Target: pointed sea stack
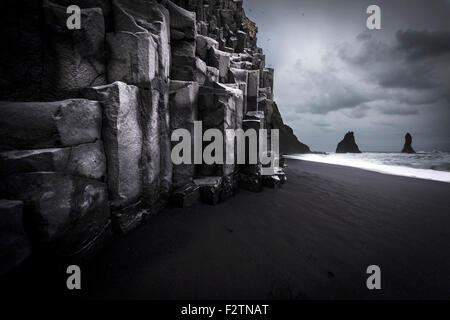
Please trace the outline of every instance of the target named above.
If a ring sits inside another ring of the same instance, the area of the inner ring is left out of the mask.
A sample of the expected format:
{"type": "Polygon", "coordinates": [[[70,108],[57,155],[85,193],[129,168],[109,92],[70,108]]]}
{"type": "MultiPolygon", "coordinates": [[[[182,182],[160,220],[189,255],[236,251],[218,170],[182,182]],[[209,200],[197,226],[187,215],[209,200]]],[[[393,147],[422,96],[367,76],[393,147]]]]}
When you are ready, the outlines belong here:
{"type": "Polygon", "coordinates": [[[412,137],[410,133],[406,133],[405,137],[405,141],[404,146],[402,150],[402,153],[416,153],[415,151],[412,147],[412,137]]]}
{"type": "Polygon", "coordinates": [[[354,134],[353,132],[347,132],[344,138],[338,145],[336,151],[336,153],[361,153],[355,141],[354,134]]]}

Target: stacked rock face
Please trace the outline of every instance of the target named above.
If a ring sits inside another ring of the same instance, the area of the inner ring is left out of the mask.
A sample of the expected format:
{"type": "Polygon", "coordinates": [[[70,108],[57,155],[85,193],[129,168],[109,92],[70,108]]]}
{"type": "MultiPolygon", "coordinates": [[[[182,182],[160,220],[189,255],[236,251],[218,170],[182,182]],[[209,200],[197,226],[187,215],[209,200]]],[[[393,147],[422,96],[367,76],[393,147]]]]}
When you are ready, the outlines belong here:
{"type": "Polygon", "coordinates": [[[1,174],[0,188],[1,198],[22,201],[24,210],[23,219],[35,249],[50,250],[59,255],[68,256],[88,251],[96,240],[103,237],[110,227],[110,211],[108,201],[108,191],[105,183],[106,171],[105,157],[101,134],[102,122],[101,106],[99,102],[81,99],[72,99],[56,102],[0,102],[0,126],[1,130],[0,151],[1,174]]]}
{"type": "MultiPolygon", "coordinates": [[[[224,135],[221,143],[224,149],[235,141],[226,129],[280,129],[281,151],[290,152],[284,145],[295,145],[294,152],[310,151],[300,143],[284,123],[273,99],[274,70],[265,66],[265,56],[257,44],[257,26],[245,16],[241,0],[28,0],[2,1],[0,8],[5,17],[0,23],[10,41],[8,47],[0,52],[0,149],[0,197],[5,213],[2,217],[6,225],[14,225],[21,253],[16,256],[7,251],[14,246],[1,247],[1,256],[11,256],[12,265],[29,254],[29,244],[19,231],[23,224],[34,250],[51,252],[59,256],[82,256],[96,248],[111,231],[126,233],[171,199],[179,206],[193,205],[200,199],[212,205],[233,195],[239,185],[256,192],[262,188],[261,164],[239,165],[234,157],[232,163],[219,164],[195,163],[173,165],[171,136],[177,128],[200,136],[211,128],[224,135]],[[69,15],[66,10],[69,5],[78,5],[81,9],[81,29],[69,29],[66,23],[69,15]],[[202,121],[202,132],[195,132],[195,121],[202,121]]],[[[275,187],[286,180],[281,168],[263,184],[275,187]]],[[[192,142],[192,150],[201,152],[209,146],[192,142]]]]}

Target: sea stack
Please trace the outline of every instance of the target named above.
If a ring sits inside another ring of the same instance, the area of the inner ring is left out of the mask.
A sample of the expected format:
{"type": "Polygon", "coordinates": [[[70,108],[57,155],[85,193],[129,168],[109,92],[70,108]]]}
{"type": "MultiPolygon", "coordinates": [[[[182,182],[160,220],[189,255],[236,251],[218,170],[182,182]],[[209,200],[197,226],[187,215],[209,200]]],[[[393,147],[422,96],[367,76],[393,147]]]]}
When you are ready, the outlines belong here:
{"type": "Polygon", "coordinates": [[[412,147],[412,137],[410,133],[406,133],[405,137],[405,141],[404,146],[402,150],[402,153],[416,153],[415,151],[412,147]]]}
{"type": "Polygon", "coordinates": [[[336,153],[361,153],[355,141],[354,134],[353,132],[347,132],[345,136],[341,142],[337,145],[336,153]]]}

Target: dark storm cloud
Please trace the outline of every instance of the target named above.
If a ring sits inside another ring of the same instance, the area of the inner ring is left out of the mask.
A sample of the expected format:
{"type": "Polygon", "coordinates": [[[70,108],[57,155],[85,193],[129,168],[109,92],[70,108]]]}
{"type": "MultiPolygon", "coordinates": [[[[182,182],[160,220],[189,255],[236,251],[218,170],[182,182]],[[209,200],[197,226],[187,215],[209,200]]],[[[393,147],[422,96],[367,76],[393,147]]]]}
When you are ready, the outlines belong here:
{"type": "Polygon", "coordinates": [[[387,146],[398,149],[398,131],[422,132],[423,149],[449,149],[450,85],[450,0],[423,1],[419,0],[282,0],[278,1],[260,0],[244,0],[244,7],[253,9],[249,16],[259,25],[259,44],[265,51],[267,64],[275,67],[275,99],[286,121],[305,143],[311,142],[311,148],[317,150],[334,150],[337,142],[336,132],[345,132],[351,129],[360,134],[366,134],[366,150],[371,149],[371,145],[382,150],[388,150],[387,146]],[[378,4],[382,11],[382,30],[366,30],[366,8],[372,4],[378,4]],[[384,140],[380,137],[379,125],[385,123],[393,124],[383,128],[384,140]]]}
{"type": "Polygon", "coordinates": [[[360,45],[360,48],[355,48],[355,45],[348,44],[342,45],[339,51],[339,57],[353,66],[363,69],[369,76],[373,80],[377,81],[381,87],[390,88],[429,89],[439,87],[441,83],[434,73],[435,66],[429,58],[433,56],[448,53],[450,49],[450,33],[421,31],[408,30],[406,31],[398,31],[396,35],[396,41],[391,44],[385,43],[376,39],[367,31],[360,34],[356,37],[357,41],[360,45]],[[417,43],[413,42],[415,38],[419,41],[417,43]],[[443,43],[447,40],[449,44],[443,43]]]}
{"type": "Polygon", "coordinates": [[[418,110],[416,108],[409,106],[392,106],[388,104],[387,105],[382,107],[378,110],[384,114],[389,115],[414,115],[419,114],[418,110]]]}
{"type": "Polygon", "coordinates": [[[397,31],[396,37],[398,44],[398,49],[406,51],[409,58],[412,59],[424,59],[450,53],[450,32],[442,31],[436,31],[432,32],[427,30],[423,30],[419,31],[415,30],[408,30],[404,31],[397,31]]]}

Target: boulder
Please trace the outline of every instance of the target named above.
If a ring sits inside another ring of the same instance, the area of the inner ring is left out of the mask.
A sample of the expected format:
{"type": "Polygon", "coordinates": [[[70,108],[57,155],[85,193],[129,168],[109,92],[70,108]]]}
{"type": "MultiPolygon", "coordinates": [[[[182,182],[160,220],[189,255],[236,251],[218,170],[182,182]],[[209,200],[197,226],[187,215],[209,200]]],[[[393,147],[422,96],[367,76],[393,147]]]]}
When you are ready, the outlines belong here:
{"type": "MultiPolygon", "coordinates": [[[[194,148],[194,123],[198,118],[198,99],[199,87],[197,82],[172,81],[170,83],[170,93],[169,97],[170,115],[171,132],[177,129],[184,129],[191,133],[191,151],[192,153],[191,164],[182,164],[173,166],[173,184],[174,188],[179,188],[191,182],[194,176],[195,168],[193,156],[194,148]]],[[[177,142],[172,142],[173,146],[179,143],[177,142]]]]}
{"type": "Polygon", "coordinates": [[[143,137],[140,122],[140,113],[138,101],[138,88],[134,86],[130,86],[120,82],[114,82],[113,84],[85,89],[82,93],[87,97],[102,102],[103,120],[102,135],[104,143],[107,161],[108,183],[108,188],[112,207],[115,208],[125,207],[136,202],[141,195],[142,191],[142,169],[141,162],[143,143],[143,137]]]}
{"type": "Polygon", "coordinates": [[[31,248],[28,237],[25,233],[23,223],[23,201],[18,201],[1,199],[0,204],[0,276],[6,273],[19,265],[31,255],[31,248]]]}
{"type": "Polygon", "coordinates": [[[266,176],[262,176],[262,182],[263,186],[268,187],[273,189],[277,189],[279,188],[281,184],[281,179],[277,176],[279,175],[268,175],[270,176],[264,175],[266,176]]]}
{"type": "Polygon", "coordinates": [[[402,150],[402,153],[415,153],[414,149],[412,147],[412,137],[410,133],[407,133],[405,136],[405,141],[404,146],[402,150]]]}
{"type": "Polygon", "coordinates": [[[235,193],[237,189],[238,185],[238,174],[231,174],[222,177],[222,184],[220,196],[220,200],[223,201],[227,199],[232,197],[235,193]]]}
{"type": "Polygon", "coordinates": [[[186,208],[194,205],[198,203],[200,198],[200,186],[196,185],[192,183],[189,183],[180,188],[177,189],[173,192],[171,201],[174,206],[181,208],[186,208]]]}
{"type": "MultiPolygon", "coordinates": [[[[287,177],[284,171],[281,167],[276,167],[275,169],[274,167],[275,173],[275,175],[280,179],[280,183],[283,184],[285,184],[287,180],[287,177]]],[[[283,165],[284,165],[284,160],[283,162],[280,158],[280,166],[283,165]]]]}
{"type": "Polygon", "coordinates": [[[142,202],[137,202],[129,206],[123,208],[119,211],[112,212],[112,225],[114,232],[123,235],[127,234],[138,226],[150,216],[151,212],[142,202]]]}
{"type": "Polygon", "coordinates": [[[42,172],[25,173],[10,175],[0,181],[0,188],[1,194],[8,198],[21,200],[24,204],[25,220],[30,232],[32,241],[36,248],[51,252],[60,256],[77,255],[88,250],[105,231],[109,224],[110,214],[108,204],[108,196],[106,184],[97,181],[60,173],[42,172]]]}
{"type": "Polygon", "coordinates": [[[354,134],[353,132],[347,132],[343,139],[338,145],[336,151],[336,153],[361,153],[355,141],[354,134]]]}
{"type": "Polygon", "coordinates": [[[104,181],[106,173],[106,160],[101,140],[94,143],[86,144],[82,144],[78,146],[63,148],[40,149],[34,150],[22,150],[3,152],[0,153],[0,176],[6,176],[11,174],[44,171],[61,172],[78,176],[104,181]]]}
{"type": "Polygon", "coordinates": [[[212,176],[210,177],[199,177],[193,180],[194,184],[200,187],[200,191],[201,199],[203,202],[211,205],[215,205],[219,202],[220,198],[222,181],[222,177],[216,177],[212,176]]]}
{"type": "Polygon", "coordinates": [[[111,33],[108,34],[106,40],[109,54],[108,59],[107,77],[108,83],[112,83],[116,81],[121,81],[131,85],[135,85],[139,87],[150,88],[152,82],[158,70],[158,58],[157,45],[150,34],[146,32],[133,33],[121,31],[123,32],[111,33]]]}
{"type": "Polygon", "coordinates": [[[42,96],[47,100],[54,100],[78,97],[80,89],[85,87],[102,85],[106,83],[105,74],[105,52],[104,48],[105,30],[105,24],[103,14],[100,8],[81,9],[81,18],[82,28],[78,30],[71,30],[66,27],[67,18],[66,7],[57,5],[47,0],[43,0],[43,13],[45,32],[46,32],[43,59],[44,57],[43,69],[42,96]]]}
{"type": "Polygon", "coordinates": [[[94,101],[79,99],[68,100],[53,102],[0,102],[0,150],[31,149],[62,147],[75,146],[80,144],[93,142],[101,138],[100,132],[102,119],[100,103],[94,101]]]}
{"type": "Polygon", "coordinates": [[[258,192],[262,191],[262,186],[261,165],[250,165],[241,165],[239,175],[239,187],[246,190],[253,192],[258,192]]]}

